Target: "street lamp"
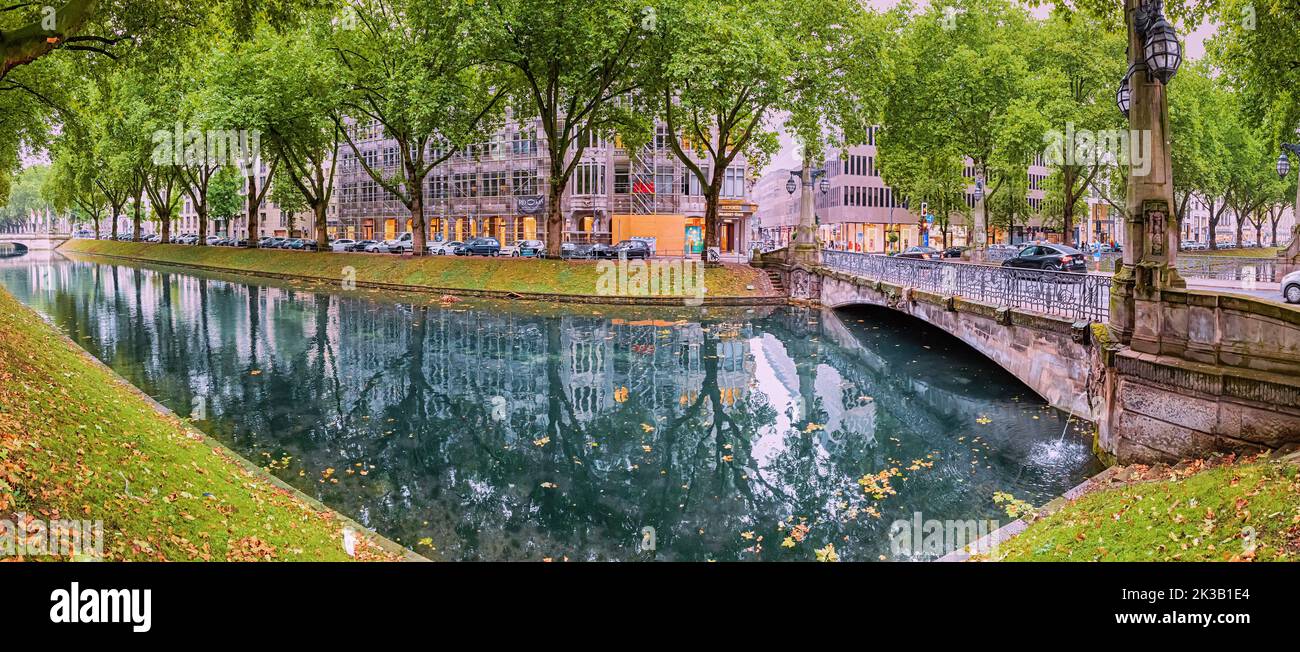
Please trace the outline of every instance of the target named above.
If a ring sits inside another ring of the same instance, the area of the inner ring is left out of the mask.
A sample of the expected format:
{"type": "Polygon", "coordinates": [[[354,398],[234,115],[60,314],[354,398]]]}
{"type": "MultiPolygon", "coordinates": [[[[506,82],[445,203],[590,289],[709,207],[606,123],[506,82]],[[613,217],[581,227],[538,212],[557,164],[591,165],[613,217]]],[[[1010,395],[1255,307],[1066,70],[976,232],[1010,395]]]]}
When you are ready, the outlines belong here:
{"type": "Polygon", "coordinates": [[[793,195],[793,194],[797,188],[797,186],[794,175],[792,176],[787,181],[786,187],[788,194],[793,195]]]}
{"type": "MultiPolygon", "coordinates": [[[[1162,14],[1163,0],[1155,0],[1140,7],[1136,15],[1135,28],[1142,45],[1142,54],[1141,61],[1151,78],[1163,84],[1167,84],[1181,65],[1182,57],[1181,47],[1174,29],[1162,14]]],[[[1129,67],[1116,92],[1116,103],[1121,112],[1128,118],[1131,106],[1132,94],[1132,76],[1137,70],[1138,62],[1133,62],[1129,67]]]]}
{"type": "Polygon", "coordinates": [[[1135,69],[1135,65],[1131,64],[1121,82],[1117,91],[1116,98],[1116,102],[1119,109],[1126,118],[1128,117],[1131,105],[1132,88],[1131,88],[1130,79],[1135,69]]]}
{"type": "Polygon", "coordinates": [[[828,178],[822,176],[819,186],[820,191],[824,196],[828,193],[830,188],[828,178]]]}
{"type": "Polygon", "coordinates": [[[1159,13],[1160,3],[1152,3],[1156,12],[1154,21],[1148,24],[1144,45],[1144,59],[1151,74],[1163,84],[1167,84],[1180,66],[1182,58],[1180,45],[1172,25],[1159,13]]]}
{"type": "Polygon", "coordinates": [[[1283,150],[1278,159],[1276,169],[1279,177],[1285,179],[1289,172],[1290,168],[1290,163],[1286,152],[1283,150]]]}

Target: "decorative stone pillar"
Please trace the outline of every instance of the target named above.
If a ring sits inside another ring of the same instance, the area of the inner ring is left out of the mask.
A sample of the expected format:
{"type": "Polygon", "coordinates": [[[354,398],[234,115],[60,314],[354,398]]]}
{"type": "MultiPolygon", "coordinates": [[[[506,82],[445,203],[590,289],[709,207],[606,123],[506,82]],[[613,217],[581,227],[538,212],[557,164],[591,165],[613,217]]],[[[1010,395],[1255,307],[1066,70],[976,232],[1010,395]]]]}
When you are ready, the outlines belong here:
{"type": "MultiPolygon", "coordinates": [[[[1125,0],[1126,21],[1128,26],[1131,102],[1129,114],[1130,138],[1151,145],[1145,154],[1149,159],[1145,174],[1131,159],[1127,190],[1127,213],[1122,264],[1115,272],[1111,294],[1110,326],[1117,339],[1141,352],[1159,353],[1162,326],[1161,295],[1162,290],[1186,288],[1186,284],[1174,267],[1180,232],[1174,214],[1173,182],[1166,86],[1148,73],[1144,59],[1144,43],[1137,24],[1141,8],[1148,4],[1142,0],[1125,0]]],[[[1135,149],[1130,142],[1130,158],[1135,149]]]]}

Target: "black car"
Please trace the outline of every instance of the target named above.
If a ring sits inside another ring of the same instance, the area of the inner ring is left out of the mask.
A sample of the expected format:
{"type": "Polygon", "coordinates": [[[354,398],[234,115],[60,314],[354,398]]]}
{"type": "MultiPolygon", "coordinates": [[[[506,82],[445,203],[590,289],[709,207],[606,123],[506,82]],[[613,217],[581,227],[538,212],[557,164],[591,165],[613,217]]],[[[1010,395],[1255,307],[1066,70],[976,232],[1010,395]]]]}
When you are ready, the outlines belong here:
{"type": "Polygon", "coordinates": [[[942,251],[942,258],[960,258],[968,248],[960,246],[951,246],[942,251]]]}
{"type": "Polygon", "coordinates": [[[1002,262],[1002,266],[1030,269],[1037,269],[1049,271],[1062,271],[1087,273],[1086,254],[1070,246],[1058,244],[1038,244],[1025,246],[1015,256],[1002,262]]]}
{"type": "Polygon", "coordinates": [[[367,246],[377,244],[376,240],[362,239],[346,247],[346,251],[355,252],[365,252],[367,246]]]}
{"type": "Polygon", "coordinates": [[[455,248],[454,254],[458,256],[465,255],[475,255],[496,256],[500,255],[501,245],[495,238],[487,237],[478,237],[455,248]]]}
{"type": "Polygon", "coordinates": [[[638,240],[624,240],[611,247],[600,249],[600,256],[609,258],[646,259],[650,258],[652,254],[649,246],[646,242],[638,240]]]}
{"type": "Polygon", "coordinates": [[[930,247],[914,246],[894,255],[898,258],[905,258],[929,260],[940,258],[940,252],[930,247]]]}

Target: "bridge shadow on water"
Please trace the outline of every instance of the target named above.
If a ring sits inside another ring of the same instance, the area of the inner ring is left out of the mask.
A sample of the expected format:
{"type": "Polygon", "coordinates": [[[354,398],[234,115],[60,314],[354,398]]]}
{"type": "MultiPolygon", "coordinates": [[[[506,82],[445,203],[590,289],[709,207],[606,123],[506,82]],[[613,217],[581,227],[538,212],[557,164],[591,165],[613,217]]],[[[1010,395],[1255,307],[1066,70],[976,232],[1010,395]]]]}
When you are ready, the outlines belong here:
{"type": "Polygon", "coordinates": [[[885,307],[858,304],[833,311],[839,319],[823,319],[825,335],[838,349],[860,361],[856,368],[871,369],[909,419],[928,425],[927,430],[951,439],[964,438],[974,432],[1007,464],[1022,464],[1049,473],[1062,472],[1087,457],[1089,473],[1101,468],[1090,452],[1093,424],[1054,408],[1026,384],[965,342],[926,322],[885,307]]]}

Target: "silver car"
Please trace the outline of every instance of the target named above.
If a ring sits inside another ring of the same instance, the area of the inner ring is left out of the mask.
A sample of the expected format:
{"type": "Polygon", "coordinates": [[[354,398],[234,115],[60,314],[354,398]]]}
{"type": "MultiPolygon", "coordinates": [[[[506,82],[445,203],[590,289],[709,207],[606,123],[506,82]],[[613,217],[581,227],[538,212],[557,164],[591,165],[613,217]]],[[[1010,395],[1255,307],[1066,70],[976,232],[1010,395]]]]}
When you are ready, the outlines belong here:
{"type": "Polygon", "coordinates": [[[1300,269],[1283,277],[1280,284],[1281,293],[1284,301],[1294,304],[1300,304],[1300,269]]]}

